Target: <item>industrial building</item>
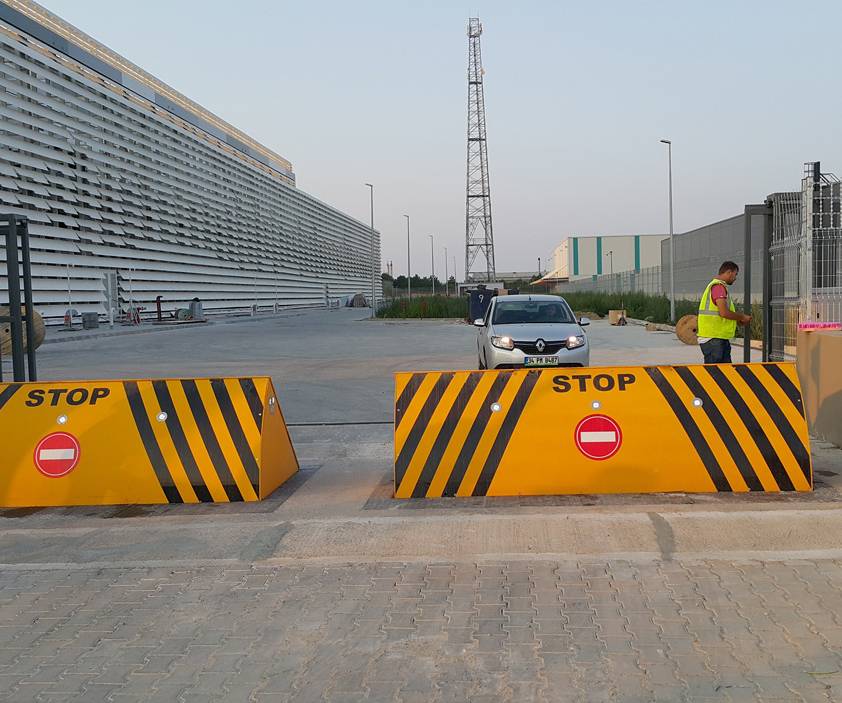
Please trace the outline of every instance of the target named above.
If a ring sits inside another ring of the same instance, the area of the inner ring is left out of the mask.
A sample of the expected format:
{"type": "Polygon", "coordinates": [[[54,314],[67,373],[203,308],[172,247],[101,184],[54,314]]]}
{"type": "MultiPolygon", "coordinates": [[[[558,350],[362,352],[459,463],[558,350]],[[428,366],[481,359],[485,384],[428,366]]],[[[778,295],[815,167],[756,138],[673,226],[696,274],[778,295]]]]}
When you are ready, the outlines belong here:
{"type": "Polygon", "coordinates": [[[667,235],[659,234],[639,235],[588,236],[573,236],[566,238],[552,253],[552,269],[544,278],[548,280],[560,281],[590,279],[596,276],[624,271],[637,271],[660,263],[660,250],[661,242],[667,235]]]}
{"type": "MultiPolygon", "coordinates": [[[[380,235],[364,224],[299,190],[289,162],[31,0],[0,0],[0,213],[23,215],[29,218],[36,308],[48,318],[58,319],[70,308],[83,312],[128,314],[134,308],[154,309],[156,296],[162,296],[166,310],[184,307],[197,296],[207,311],[325,305],[326,300],[361,292],[370,295],[373,281],[380,296],[380,235]]],[[[6,283],[0,278],[0,299],[6,283]]]]}

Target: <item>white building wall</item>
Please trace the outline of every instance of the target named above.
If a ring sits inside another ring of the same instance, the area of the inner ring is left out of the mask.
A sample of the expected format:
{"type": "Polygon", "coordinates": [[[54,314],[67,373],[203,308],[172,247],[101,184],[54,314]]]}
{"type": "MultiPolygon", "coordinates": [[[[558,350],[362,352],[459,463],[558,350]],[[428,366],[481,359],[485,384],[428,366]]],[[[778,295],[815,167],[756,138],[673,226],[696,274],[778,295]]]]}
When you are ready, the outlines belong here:
{"type": "Polygon", "coordinates": [[[570,237],[565,241],[566,247],[568,277],[571,281],[584,279],[611,272],[613,266],[614,273],[637,270],[660,264],[660,243],[665,235],[615,235],[607,236],[570,237]]]}
{"type": "Polygon", "coordinates": [[[552,259],[551,277],[556,278],[567,278],[569,275],[569,256],[568,252],[569,246],[569,240],[566,239],[553,250],[552,259]]]}
{"type": "MultiPolygon", "coordinates": [[[[326,293],[334,297],[360,292],[370,295],[373,272],[380,295],[380,236],[369,227],[295,188],[292,173],[279,171],[241,151],[220,139],[9,24],[0,21],[0,211],[29,218],[36,308],[48,318],[60,318],[68,307],[107,314],[105,277],[113,272],[118,277],[120,310],[139,305],[152,311],[156,295],[163,295],[165,309],[186,307],[192,298],[199,297],[207,310],[324,305],[326,293]]],[[[7,281],[0,277],[0,304],[7,281]]]]}

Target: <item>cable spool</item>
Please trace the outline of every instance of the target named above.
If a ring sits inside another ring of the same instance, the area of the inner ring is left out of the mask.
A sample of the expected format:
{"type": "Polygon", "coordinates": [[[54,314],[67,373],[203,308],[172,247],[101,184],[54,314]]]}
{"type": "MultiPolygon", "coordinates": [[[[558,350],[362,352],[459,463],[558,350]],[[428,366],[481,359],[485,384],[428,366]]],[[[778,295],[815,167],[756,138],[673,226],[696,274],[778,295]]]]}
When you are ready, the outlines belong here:
{"type": "MultiPolygon", "coordinates": [[[[0,325],[0,356],[6,357],[10,355],[12,350],[11,333],[11,322],[2,322],[0,325]]],[[[36,311],[33,316],[34,340],[34,348],[37,349],[41,344],[45,337],[45,326],[42,316],[36,311]]],[[[8,317],[11,309],[7,306],[0,306],[0,317],[8,317]]],[[[26,325],[24,321],[23,325],[24,351],[27,347],[26,332],[26,325]]]]}
{"type": "Polygon", "coordinates": [[[675,330],[679,340],[688,345],[698,345],[697,330],[697,315],[690,314],[684,316],[678,320],[675,330]]]}

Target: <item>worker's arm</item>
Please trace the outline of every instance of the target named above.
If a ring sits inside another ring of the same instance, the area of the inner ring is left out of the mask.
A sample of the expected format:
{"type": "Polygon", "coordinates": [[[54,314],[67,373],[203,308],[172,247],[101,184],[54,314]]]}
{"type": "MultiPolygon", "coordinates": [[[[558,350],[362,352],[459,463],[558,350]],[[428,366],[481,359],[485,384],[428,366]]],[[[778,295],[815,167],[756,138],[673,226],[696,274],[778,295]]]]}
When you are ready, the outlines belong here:
{"type": "Polygon", "coordinates": [[[740,324],[748,324],[751,320],[751,316],[731,311],[728,306],[726,298],[721,298],[715,301],[718,309],[719,315],[723,318],[736,321],[740,324]]]}

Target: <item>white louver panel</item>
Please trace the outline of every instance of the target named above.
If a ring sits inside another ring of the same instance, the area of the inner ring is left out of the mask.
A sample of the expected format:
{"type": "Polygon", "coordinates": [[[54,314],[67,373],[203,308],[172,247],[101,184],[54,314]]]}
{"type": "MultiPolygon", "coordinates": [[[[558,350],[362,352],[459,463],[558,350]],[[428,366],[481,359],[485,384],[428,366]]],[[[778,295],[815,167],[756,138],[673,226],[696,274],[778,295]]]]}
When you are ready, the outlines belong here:
{"type": "MultiPolygon", "coordinates": [[[[156,296],[162,295],[166,310],[187,306],[195,296],[201,299],[207,312],[243,309],[324,305],[326,294],[333,298],[371,290],[371,231],[367,226],[295,188],[288,175],[272,172],[215,135],[199,131],[165,109],[106,81],[99,83],[72,61],[59,61],[34,38],[0,21],[0,212],[29,217],[36,304],[51,323],[60,321],[67,307],[106,314],[105,275],[117,272],[122,309],[132,305],[154,310],[156,296]]],[[[374,249],[379,287],[379,235],[375,233],[374,249]]],[[[0,278],[0,305],[4,300],[7,280],[0,278]]]]}

